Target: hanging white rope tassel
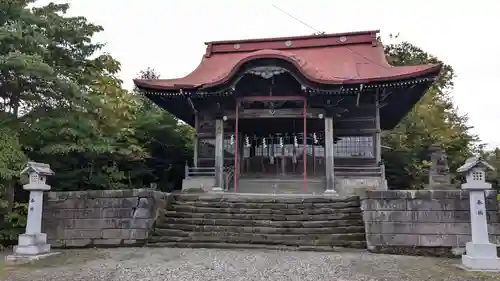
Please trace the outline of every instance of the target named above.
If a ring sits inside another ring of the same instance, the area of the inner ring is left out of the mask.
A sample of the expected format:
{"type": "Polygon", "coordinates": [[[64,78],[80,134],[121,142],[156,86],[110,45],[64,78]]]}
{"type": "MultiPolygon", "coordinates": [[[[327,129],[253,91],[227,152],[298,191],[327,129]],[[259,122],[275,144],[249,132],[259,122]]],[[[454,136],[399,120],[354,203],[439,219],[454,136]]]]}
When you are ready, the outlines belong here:
{"type": "Polygon", "coordinates": [[[293,145],[295,149],[292,150],[293,155],[292,156],[292,163],[295,164],[297,163],[297,152],[296,148],[298,148],[298,145],[297,136],[294,135],[293,138],[293,145]]]}
{"type": "Polygon", "coordinates": [[[234,135],[231,135],[230,138],[230,145],[233,146],[234,144],[234,135]]]}
{"type": "Polygon", "coordinates": [[[280,148],[283,148],[284,147],[283,138],[281,137],[280,136],[279,141],[280,148]]]}
{"type": "Polygon", "coordinates": [[[271,147],[269,155],[270,155],[270,164],[274,164],[275,162],[275,146],[272,138],[270,135],[271,143],[271,147]]]}
{"type": "Polygon", "coordinates": [[[245,145],[248,149],[249,148],[251,147],[250,143],[249,138],[248,136],[245,136],[245,145]]]}
{"type": "Polygon", "coordinates": [[[266,140],[264,137],[262,140],[262,145],[265,150],[267,147],[266,140]]]}
{"type": "Polygon", "coordinates": [[[313,140],[314,144],[318,144],[318,140],[316,135],[317,134],[313,133],[313,140]]]}

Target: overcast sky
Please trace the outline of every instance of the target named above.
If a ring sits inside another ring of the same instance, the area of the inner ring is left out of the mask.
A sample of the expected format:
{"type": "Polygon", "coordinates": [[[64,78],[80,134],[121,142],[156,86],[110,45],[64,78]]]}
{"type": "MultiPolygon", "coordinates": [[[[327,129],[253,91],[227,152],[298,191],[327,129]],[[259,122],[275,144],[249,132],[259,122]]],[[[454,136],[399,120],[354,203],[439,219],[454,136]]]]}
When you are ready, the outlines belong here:
{"type": "Polygon", "coordinates": [[[475,133],[491,146],[500,145],[500,91],[496,84],[500,79],[500,0],[455,1],[423,0],[417,1],[387,0],[360,0],[338,1],[317,0],[299,1],[284,0],[264,1],[212,0],[208,1],[196,0],[173,1],[169,0],[72,0],[70,14],[85,16],[90,20],[103,26],[105,31],[95,39],[107,43],[106,50],[122,63],[122,78],[128,88],[132,88],[132,80],[141,69],[151,67],[158,71],[164,79],[183,76],[191,71],[198,65],[205,50],[204,42],[218,40],[303,35],[312,34],[313,30],[274,8],[272,3],[315,28],[328,33],[380,29],[383,36],[393,33],[399,33],[402,39],[415,44],[453,66],[457,75],[452,93],[455,103],[461,112],[468,114],[475,133]]]}

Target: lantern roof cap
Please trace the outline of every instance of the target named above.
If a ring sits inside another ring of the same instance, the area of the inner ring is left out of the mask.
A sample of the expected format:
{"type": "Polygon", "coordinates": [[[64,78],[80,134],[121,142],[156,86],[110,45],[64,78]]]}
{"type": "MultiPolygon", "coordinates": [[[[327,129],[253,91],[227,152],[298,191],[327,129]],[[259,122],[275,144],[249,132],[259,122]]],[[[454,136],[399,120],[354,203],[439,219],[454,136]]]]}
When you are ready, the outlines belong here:
{"type": "Polygon", "coordinates": [[[21,171],[21,175],[26,174],[30,174],[28,173],[34,172],[40,175],[46,176],[56,174],[51,169],[49,164],[33,162],[29,161],[31,162],[28,162],[25,168],[21,171]]]}
{"type": "Polygon", "coordinates": [[[465,163],[457,169],[458,174],[459,173],[465,173],[473,169],[474,168],[481,168],[494,171],[496,169],[480,157],[475,156],[467,159],[465,163]]]}

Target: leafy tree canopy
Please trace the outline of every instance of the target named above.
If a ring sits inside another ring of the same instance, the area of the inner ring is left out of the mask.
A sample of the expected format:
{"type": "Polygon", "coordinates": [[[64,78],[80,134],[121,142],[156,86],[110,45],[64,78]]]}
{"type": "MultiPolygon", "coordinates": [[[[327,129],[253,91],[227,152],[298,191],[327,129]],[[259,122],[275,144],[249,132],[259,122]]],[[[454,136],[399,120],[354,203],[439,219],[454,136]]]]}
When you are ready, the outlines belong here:
{"type": "MultiPolygon", "coordinates": [[[[109,54],[102,52],[103,44],[92,41],[94,35],[103,30],[101,26],[91,23],[85,17],[72,17],[67,15],[69,4],[49,4],[41,7],[33,0],[0,1],[0,219],[6,219],[5,212],[13,209],[14,188],[19,186],[19,171],[27,160],[49,163],[57,173],[50,180],[54,190],[114,189],[121,188],[139,188],[158,181],[166,183],[178,181],[183,173],[172,173],[174,167],[182,165],[190,155],[190,130],[149,101],[124,89],[122,82],[117,76],[120,70],[120,63],[109,54]]],[[[140,75],[155,72],[149,69],[140,75]]]]}
{"type": "Polygon", "coordinates": [[[490,151],[486,151],[481,154],[481,155],[485,161],[492,165],[495,169],[494,171],[488,171],[487,176],[487,180],[492,183],[493,188],[497,189],[495,190],[500,190],[500,148],[495,148],[494,150],[490,151]]]}
{"type": "MultiPolygon", "coordinates": [[[[472,154],[477,154],[482,148],[478,137],[470,132],[471,127],[467,125],[467,116],[460,114],[454,105],[450,96],[455,75],[452,67],[445,64],[441,73],[436,82],[421,100],[402,121],[395,129],[384,133],[382,143],[389,148],[383,152],[389,186],[396,189],[421,188],[428,182],[429,147],[433,144],[439,144],[446,151],[451,171],[455,171],[472,154]]],[[[394,65],[410,65],[434,63],[441,63],[439,59],[427,53],[409,42],[402,42],[397,44],[386,45],[385,51],[389,61],[394,65]]],[[[458,180],[457,174],[454,180],[458,180]]]]}

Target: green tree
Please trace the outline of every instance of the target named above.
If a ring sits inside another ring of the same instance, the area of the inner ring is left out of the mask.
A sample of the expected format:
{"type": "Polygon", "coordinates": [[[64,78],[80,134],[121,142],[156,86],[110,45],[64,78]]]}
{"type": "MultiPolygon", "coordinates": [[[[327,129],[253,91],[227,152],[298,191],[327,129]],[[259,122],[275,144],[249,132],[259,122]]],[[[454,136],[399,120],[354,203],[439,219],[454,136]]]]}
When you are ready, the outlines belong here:
{"type": "MultiPolygon", "coordinates": [[[[83,17],[67,17],[68,4],[50,4],[36,7],[34,0],[0,1],[0,219],[8,220],[9,226],[1,225],[0,240],[6,236],[13,237],[11,230],[22,224],[22,210],[15,209],[8,216],[4,213],[13,210],[14,187],[20,185],[19,172],[28,159],[39,162],[49,163],[56,172],[55,176],[48,178],[54,190],[112,189],[142,187],[152,182],[168,183],[182,178],[182,172],[177,171],[190,156],[192,129],[159,108],[143,96],[131,93],[123,88],[122,82],[117,76],[121,66],[111,55],[101,52],[103,45],[92,41],[93,36],[102,30],[101,26],[90,23],[83,17]]],[[[143,76],[158,78],[150,68],[143,76]]]]}
{"type": "MultiPolygon", "coordinates": [[[[139,90],[135,89],[135,94],[141,106],[137,116],[137,133],[142,143],[144,143],[150,156],[147,160],[147,163],[154,180],[159,183],[159,188],[163,190],[180,189],[181,187],[185,163],[191,161],[193,153],[192,147],[194,134],[193,128],[179,120],[169,113],[155,105],[152,101],[146,98],[139,90]]],[[[139,78],[146,79],[157,79],[161,76],[154,69],[150,68],[139,72],[139,78]]]]}
{"type": "Polygon", "coordinates": [[[487,179],[497,191],[500,190],[500,147],[499,149],[498,147],[491,151],[486,151],[482,153],[481,154],[484,160],[494,167],[496,169],[493,171],[488,171],[487,174],[487,179]]]}
{"type": "MultiPolygon", "coordinates": [[[[481,148],[478,137],[470,132],[471,127],[467,125],[467,116],[459,114],[450,97],[450,92],[453,86],[454,71],[450,65],[444,65],[443,69],[435,84],[429,90],[423,98],[400,123],[396,128],[383,134],[383,144],[391,149],[383,151],[383,158],[385,162],[388,182],[390,187],[399,189],[416,188],[421,188],[428,182],[428,167],[429,153],[428,148],[433,144],[437,143],[446,151],[451,171],[455,171],[471,154],[479,152],[481,148]]],[[[394,65],[408,65],[438,63],[439,59],[427,53],[418,47],[407,42],[387,45],[385,51],[389,61],[394,65]]],[[[459,180],[456,174],[454,180],[459,180]]]]}
{"type": "Polygon", "coordinates": [[[15,206],[14,201],[14,193],[16,184],[19,177],[19,171],[26,162],[26,157],[23,152],[17,133],[4,126],[0,122],[0,250],[2,245],[1,241],[7,241],[15,239],[22,229],[26,220],[13,212],[15,206]]]}
{"type": "Polygon", "coordinates": [[[28,8],[35,1],[16,1],[4,7],[7,12],[2,31],[2,46],[8,46],[1,51],[5,62],[2,66],[2,96],[8,106],[4,110],[12,115],[10,125],[18,131],[24,148],[30,159],[51,163],[58,172],[52,179],[56,184],[54,189],[117,188],[124,188],[125,175],[118,168],[118,162],[125,157],[140,158],[142,148],[136,142],[132,125],[134,121],[135,100],[122,88],[121,81],[115,76],[120,69],[119,63],[107,54],[98,54],[103,45],[91,41],[95,33],[101,31],[102,27],[89,23],[84,17],[67,17],[68,4],[49,4],[42,7],[28,8]]]}

